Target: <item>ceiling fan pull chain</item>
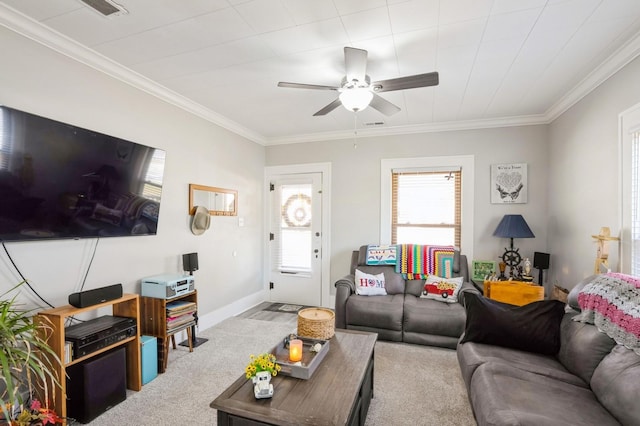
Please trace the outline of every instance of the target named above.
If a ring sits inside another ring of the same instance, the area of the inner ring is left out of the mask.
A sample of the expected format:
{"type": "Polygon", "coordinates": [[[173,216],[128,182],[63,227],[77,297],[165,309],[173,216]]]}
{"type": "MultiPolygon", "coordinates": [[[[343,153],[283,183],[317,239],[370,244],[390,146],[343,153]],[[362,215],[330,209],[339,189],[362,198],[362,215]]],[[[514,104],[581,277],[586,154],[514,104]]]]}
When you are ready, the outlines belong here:
{"type": "Polygon", "coordinates": [[[357,149],[357,114],[358,113],[354,112],[354,139],[353,148],[356,149],[357,149]]]}

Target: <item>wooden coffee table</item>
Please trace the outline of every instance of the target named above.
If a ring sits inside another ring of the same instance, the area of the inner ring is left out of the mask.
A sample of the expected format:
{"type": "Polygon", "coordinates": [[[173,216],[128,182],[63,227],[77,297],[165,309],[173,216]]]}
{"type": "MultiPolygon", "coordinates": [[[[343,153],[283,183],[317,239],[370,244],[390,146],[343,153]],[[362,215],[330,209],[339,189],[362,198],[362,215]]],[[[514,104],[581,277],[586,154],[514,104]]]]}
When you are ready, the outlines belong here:
{"type": "Polygon", "coordinates": [[[280,375],[273,378],[271,382],[274,386],[274,396],[270,399],[255,399],[252,382],[243,376],[238,379],[209,405],[218,411],[217,419],[218,425],[232,426],[280,425],[364,425],[370,401],[373,396],[374,364],[374,352],[377,334],[346,330],[336,330],[335,336],[331,339],[329,351],[310,379],[306,380],[280,375]]]}

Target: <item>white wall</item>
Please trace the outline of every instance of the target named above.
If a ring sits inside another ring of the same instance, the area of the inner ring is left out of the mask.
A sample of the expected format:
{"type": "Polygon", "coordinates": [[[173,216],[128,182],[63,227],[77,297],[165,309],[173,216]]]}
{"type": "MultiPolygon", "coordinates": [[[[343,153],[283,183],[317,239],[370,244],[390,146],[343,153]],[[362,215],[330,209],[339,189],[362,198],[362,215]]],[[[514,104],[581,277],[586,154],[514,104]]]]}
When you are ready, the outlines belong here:
{"type": "MultiPolygon", "coordinates": [[[[155,236],[12,243],[5,243],[17,265],[38,292],[54,306],[66,304],[68,294],[79,290],[94,248],[97,244],[96,254],[87,279],[85,290],[121,282],[126,292],[139,292],[141,279],[151,275],[182,272],[181,254],[198,251],[200,270],[195,273],[201,316],[240,302],[262,291],[263,191],[264,148],[243,138],[42,46],[0,26],[0,44],[3,56],[0,74],[0,104],[166,150],[167,157],[158,232],[155,236]],[[188,209],[188,183],[237,189],[239,193],[239,213],[244,219],[244,226],[239,228],[237,217],[212,217],[211,229],[199,237],[190,233],[188,209]]],[[[20,280],[4,252],[0,252],[0,292],[11,287],[20,280]]]]}
{"type": "MultiPolygon", "coordinates": [[[[591,236],[599,233],[601,227],[608,226],[611,230],[612,235],[618,236],[620,232],[619,152],[618,117],[623,111],[640,102],[640,59],[636,59],[597,88],[550,125],[549,136],[550,143],[549,192],[549,216],[548,229],[551,258],[550,280],[570,289],[581,279],[593,273],[596,254],[596,242],[591,236]]],[[[610,245],[610,265],[613,270],[618,270],[618,245],[612,241],[610,245]]]]}
{"type": "Polygon", "coordinates": [[[350,252],[364,244],[379,242],[380,198],[380,159],[460,155],[475,155],[475,176],[470,176],[470,183],[463,179],[463,184],[473,184],[475,193],[474,246],[470,249],[462,247],[463,252],[472,252],[475,259],[498,261],[509,241],[491,236],[503,214],[522,214],[536,235],[535,239],[514,241],[523,256],[532,257],[534,251],[547,252],[547,188],[548,184],[547,161],[547,125],[505,128],[366,138],[359,138],[355,150],[352,140],[330,141],[272,146],[266,148],[266,162],[268,166],[322,162],[331,162],[332,171],[331,286],[338,279],[349,272],[350,252]],[[499,205],[490,203],[490,165],[500,163],[521,163],[528,163],[529,199],[527,204],[499,205]]]}

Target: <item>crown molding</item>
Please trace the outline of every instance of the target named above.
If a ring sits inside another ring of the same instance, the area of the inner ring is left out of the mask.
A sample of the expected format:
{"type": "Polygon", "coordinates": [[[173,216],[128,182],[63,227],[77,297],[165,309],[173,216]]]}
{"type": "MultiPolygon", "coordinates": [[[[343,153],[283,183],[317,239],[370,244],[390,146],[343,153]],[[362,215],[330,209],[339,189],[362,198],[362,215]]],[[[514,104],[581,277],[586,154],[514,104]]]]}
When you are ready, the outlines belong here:
{"type": "Polygon", "coordinates": [[[72,59],[110,76],[135,88],[145,92],[232,132],[264,146],[265,138],[261,135],[167,88],[137,73],[60,33],[46,26],[6,5],[0,3],[0,25],[9,29],[72,59]]]}
{"type": "MultiPolygon", "coordinates": [[[[545,115],[531,115],[527,116],[504,117],[495,119],[485,119],[435,123],[407,126],[401,126],[371,129],[357,129],[357,138],[391,136],[411,134],[471,130],[506,127],[523,126],[549,124],[545,115]]],[[[266,142],[266,146],[335,140],[354,140],[354,130],[344,130],[346,131],[327,132],[308,134],[296,135],[278,138],[269,138],[266,142]]]]}
{"type": "Polygon", "coordinates": [[[614,52],[583,79],[561,98],[550,107],[545,114],[546,119],[550,123],[559,117],[570,108],[628,64],[640,55],[640,34],[637,34],[614,52]]]}

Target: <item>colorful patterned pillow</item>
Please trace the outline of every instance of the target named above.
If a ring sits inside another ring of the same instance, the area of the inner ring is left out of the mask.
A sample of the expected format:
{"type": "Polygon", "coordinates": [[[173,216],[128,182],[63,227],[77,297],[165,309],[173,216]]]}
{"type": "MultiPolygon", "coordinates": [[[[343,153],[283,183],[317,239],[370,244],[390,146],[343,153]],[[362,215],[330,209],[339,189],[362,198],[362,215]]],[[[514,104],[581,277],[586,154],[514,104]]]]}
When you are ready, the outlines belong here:
{"type": "Polygon", "coordinates": [[[426,298],[448,303],[454,303],[458,302],[458,295],[463,283],[464,277],[450,278],[444,278],[433,275],[429,275],[425,281],[424,289],[420,297],[422,298],[426,298]]]}
{"type": "Polygon", "coordinates": [[[382,273],[375,275],[367,274],[357,269],[356,268],[355,274],[356,294],[368,296],[383,295],[387,295],[385,287],[385,281],[384,274],[382,273]]]}

